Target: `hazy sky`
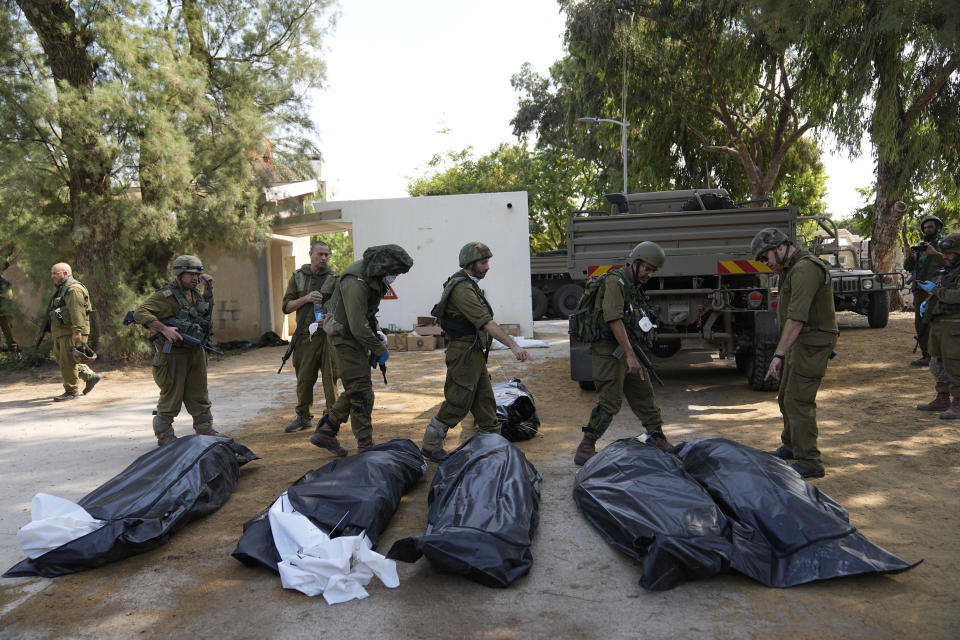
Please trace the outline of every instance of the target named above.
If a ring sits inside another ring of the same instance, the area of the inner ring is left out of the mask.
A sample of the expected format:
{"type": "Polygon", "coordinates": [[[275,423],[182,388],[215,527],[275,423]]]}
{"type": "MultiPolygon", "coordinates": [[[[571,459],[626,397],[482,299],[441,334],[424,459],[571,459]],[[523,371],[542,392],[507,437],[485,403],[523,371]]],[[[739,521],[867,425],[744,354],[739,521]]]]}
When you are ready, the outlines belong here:
{"type": "MultiPolygon", "coordinates": [[[[544,76],[553,62],[562,56],[563,19],[555,0],[487,0],[471,4],[444,0],[341,0],[341,14],[334,34],[326,41],[327,87],[314,95],[313,117],[319,126],[329,200],[405,197],[408,180],[424,174],[427,161],[436,153],[472,146],[478,156],[486,153],[502,142],[515,143],[509,123],[516,111],[518,97],[509,82],[525,61],[544,76]]],[[[868,157],[852,164],[845,159],[823,158],[830,174],[828,208],[837,217],[845,217],[859,202],[855,187],[868,185],[872,179],[872,163],[868,157]]]]}

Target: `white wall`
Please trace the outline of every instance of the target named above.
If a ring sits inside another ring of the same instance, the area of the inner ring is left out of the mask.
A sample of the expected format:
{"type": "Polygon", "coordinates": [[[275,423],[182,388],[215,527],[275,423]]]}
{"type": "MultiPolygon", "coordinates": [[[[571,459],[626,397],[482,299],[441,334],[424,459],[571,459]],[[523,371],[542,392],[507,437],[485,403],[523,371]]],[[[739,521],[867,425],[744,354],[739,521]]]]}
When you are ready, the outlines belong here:
{"type": "Polygon", "coordinates": [[[381,301],[379,318],[382,326],[395,325],[403,330],[412,328],[418,316],[428,316],[432,307],[439,299],[443,282],[458,269],[459,249],[469,241],[481,241],[492,249],[491,269],[481,283],[498,323],[519,324],[524,337],[533,336],[530,279],[528,204],[526,192],[499,193],[370,200],[314,202],[314,211],[341,210],[343,222],[351,222],[355,259],[361,259],[364,250],[371,245],[397,244],[403,247],[415,261],[412,269],[392,283],[398,299],[381,301]]]}

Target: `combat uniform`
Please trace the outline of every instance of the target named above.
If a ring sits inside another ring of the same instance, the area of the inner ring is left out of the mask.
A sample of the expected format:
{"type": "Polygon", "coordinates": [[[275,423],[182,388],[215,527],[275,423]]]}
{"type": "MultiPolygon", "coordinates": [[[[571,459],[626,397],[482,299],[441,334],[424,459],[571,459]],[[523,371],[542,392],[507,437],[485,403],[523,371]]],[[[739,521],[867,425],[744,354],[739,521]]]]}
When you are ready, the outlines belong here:
{"type": "MultiPolygon", "coordinates": [[[[321,329],[316,330],[311,337],[308,326],[315,321],[313,304],[308,303],[296,310],[296,330],[291,339],[294,343],[292,357],[297,380],[297,401],[296,414],[306,422],[312,419],[311,409],[313,402],[315,384],[319,374],[322,383],[326,410],[328,412],[337,399],[337,369],[332,347],[325,332],[321,329]]],[[[329,279],[336,278],[336,273],[325,266],[320,273],[313,273],[310,263],[301,267],[289,280],[281,307],[285,309],[287,304],[306,295],[312,291],[319,291],[329,279]]]]}
{"type": "Polygon", "coordinates": [[[928,331],[930,337],[929,348],[933,359],[931,364],[938,363],[942,369],[942,376],[935,371],[937,393],[950,393],[955,399],[960,398],[960,265],[951,268],[947,267],[941,270],[935,281],[935,286],[929,295],[926,311],[926,315],[930,320],[928,331]]]}
{"type": "MultiPolygon", "coordinates": [[[[633,412],[641,422],[648,433],[660,434],[662,430],[661,411],[657,404],[649,370],[644,369],[644,376],[628,373],[626,358],[619,350],[619,346],[607,324],[603,339],[591,343],[592,371],[597,393],[597,403],[591,414],[589,422],[582,430],[586,439],[598,440],[608,428],[613,418],[619,412],[624,396],[633,412]]],[[[645,314],[656,325],[655,310],[639,284],[632,285],[626,273],[627,267],[612,270],[605,275],[595,303],[595,309],[602,309],[603,323],[622,320],[628,332],[633,331],[634,335],[641,336],[649,349],[653,331],[643,333],[637,325],[645,314]]]]}
{"type": "Polygon", "coordinates": [[[804,468],[816,472],[824,469],[817,443],[816,396],[839,333],[835,314],[832,285],[828,268],[822,261],[803,250],[797,250],[787,261],[780,276],[779,299],[777,310],[780,328],[789,319],[804,323],[800,333],[786,354],[779,389],[778,400],[784,423],[781,439],[783,445],[804,468]]]}
{"type": "MultiPolygon", "coordinates": [[[[152,373],[160,392],[153,427],[158,441],[174,435],[173,422],[183,405],[193,418],[193,429],[200,434],[213,433],[211,406],[207,385],[207,353],[201,346],[189,346],[182,342],[175,343],[168,354],[161,352],[165,341],[162,335],[153,342],[155,351],[152,363],[152,373]]],[[[136,323],[146,325],[156,320],[177,328],[180,333],[190,335],[206,344],[212,334],[212,289],[208,288],[203,296],[199,286],[192,290],[192,301],[188,300],[178,282],[174,281],[166,284],[137,308],[133,317],[136,323]]]]}
{"type": "Polygon", "coordinates": [[[0,275],[0,330],[5,340],[8,350],[15,353],[19,351],[19,347],[13,335],[10,322],[11,309],[8,294],[12,284],[0,275]]]}
{"type": "Polygon", "coordinates": [[[371,356],[376,360],[389,352],[377,334],[377,319],[380,301],[389,289],[386,279],[388,275],[408,272],[413,263],[406,251],[397,245],[381,245],[368,248],[362,260],[353,263],[341,275],[328,305],[324,328],[336,353],[336,360],[344,390],[320,421],[315,432],[311,437],[311,443],[330,450],[339,455],[347,455],[336,439],[340,425],[350,419],[352,430],[361,451],[372,445],[372,411],[375,399],[371,377],[371,356]]]}
{"type": "Polygon", "coordinates": [[[493,319],[493,310],[474,278],[461,269],[445,282],[440,304],[443,309],[441,325],[449,340],[445,356],[447,371],[444,389],[444,399],[435,418],[447,428],[458,425],[469,412],[473,415],[476,427],[480,432],[499,433],[500,428],[496,413],[496,402],[486,364],[492,337],[482,328],[493,319]]]}
{"type": "Polygon", "coordinates": [[[68,276],[60,283],[47,308],[53,342],[53,355],[60,367],[66,395],[76,395],[79,390],[79,380],[86,382],[85,392],[99,379],[89,366],[76,362],[72,353],[74,345],[72,337],[75,331],[80,331],[83,343],[88,340],[90,332],[90,316],[92,309],[87,289],[72,276],[68,276]]]}
{"type": "MultiPolygon", "coordinates": [[[[911,250],[903,261],[904,269],[915,274],[915,282],[913,286],[913,300],[915,315],[914,323],[916,334],[923,359],[930,356],[928,345],[929,337],[929,332],[923,330],[922,326],[923,322],[920,311],[921,304],[928,299],[929,294],[915,284],[919,282],[933,280],[945,265],[943,258],[940,254],[931,255],[925,252],[920,252],[918,256],[911,250]]],[[[930,243],[936,246],[937,239],[933,239],[930,243]]]]}

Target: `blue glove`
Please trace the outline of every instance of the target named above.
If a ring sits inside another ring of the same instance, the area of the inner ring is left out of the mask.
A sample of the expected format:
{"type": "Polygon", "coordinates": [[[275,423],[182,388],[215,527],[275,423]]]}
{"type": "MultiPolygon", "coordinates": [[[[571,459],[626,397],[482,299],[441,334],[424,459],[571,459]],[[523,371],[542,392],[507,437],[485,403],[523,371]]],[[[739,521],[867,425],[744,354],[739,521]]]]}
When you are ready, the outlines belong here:
{"type": "Polygon", "coordinates": [[[389,350],[388,349],[385,353],[378,358],[377,363],[382,366],[386,363],[388,359],[390,354],[389,350]]]}
{"type": "Polygon", "coordinates": [[[923,301],[920,306],[920,314],[922,317],[925,313],[925,312],[927,305],[927,301],[923,301]]]}
{"type": "Polygon", "coordinates": [[[932,291],[936,285],[932,282],[928,281],[921,281],[917,283],[921,289],[928,293],[932,291]]]}

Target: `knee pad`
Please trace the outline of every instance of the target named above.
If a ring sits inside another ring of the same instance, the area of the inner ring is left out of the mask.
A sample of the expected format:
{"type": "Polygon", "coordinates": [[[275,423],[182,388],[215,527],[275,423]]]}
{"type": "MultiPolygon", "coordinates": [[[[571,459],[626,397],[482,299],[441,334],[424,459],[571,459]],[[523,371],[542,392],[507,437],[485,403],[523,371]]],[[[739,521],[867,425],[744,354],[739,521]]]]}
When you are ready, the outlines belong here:
{"type": "Polygon", "coordinates": [[[582,428],[582,431],[589,434],[602,435],[610,424],[614,416],[599,406],[595,406],[591,413],[588,425],[582,428]]]}
{"type": "Polygon", "coordinates": [[[352,410],[362,415],[371,415],[374,404],[375,396],[373,389],[365,389],[351,395],[350,402],[352,410]]]}

